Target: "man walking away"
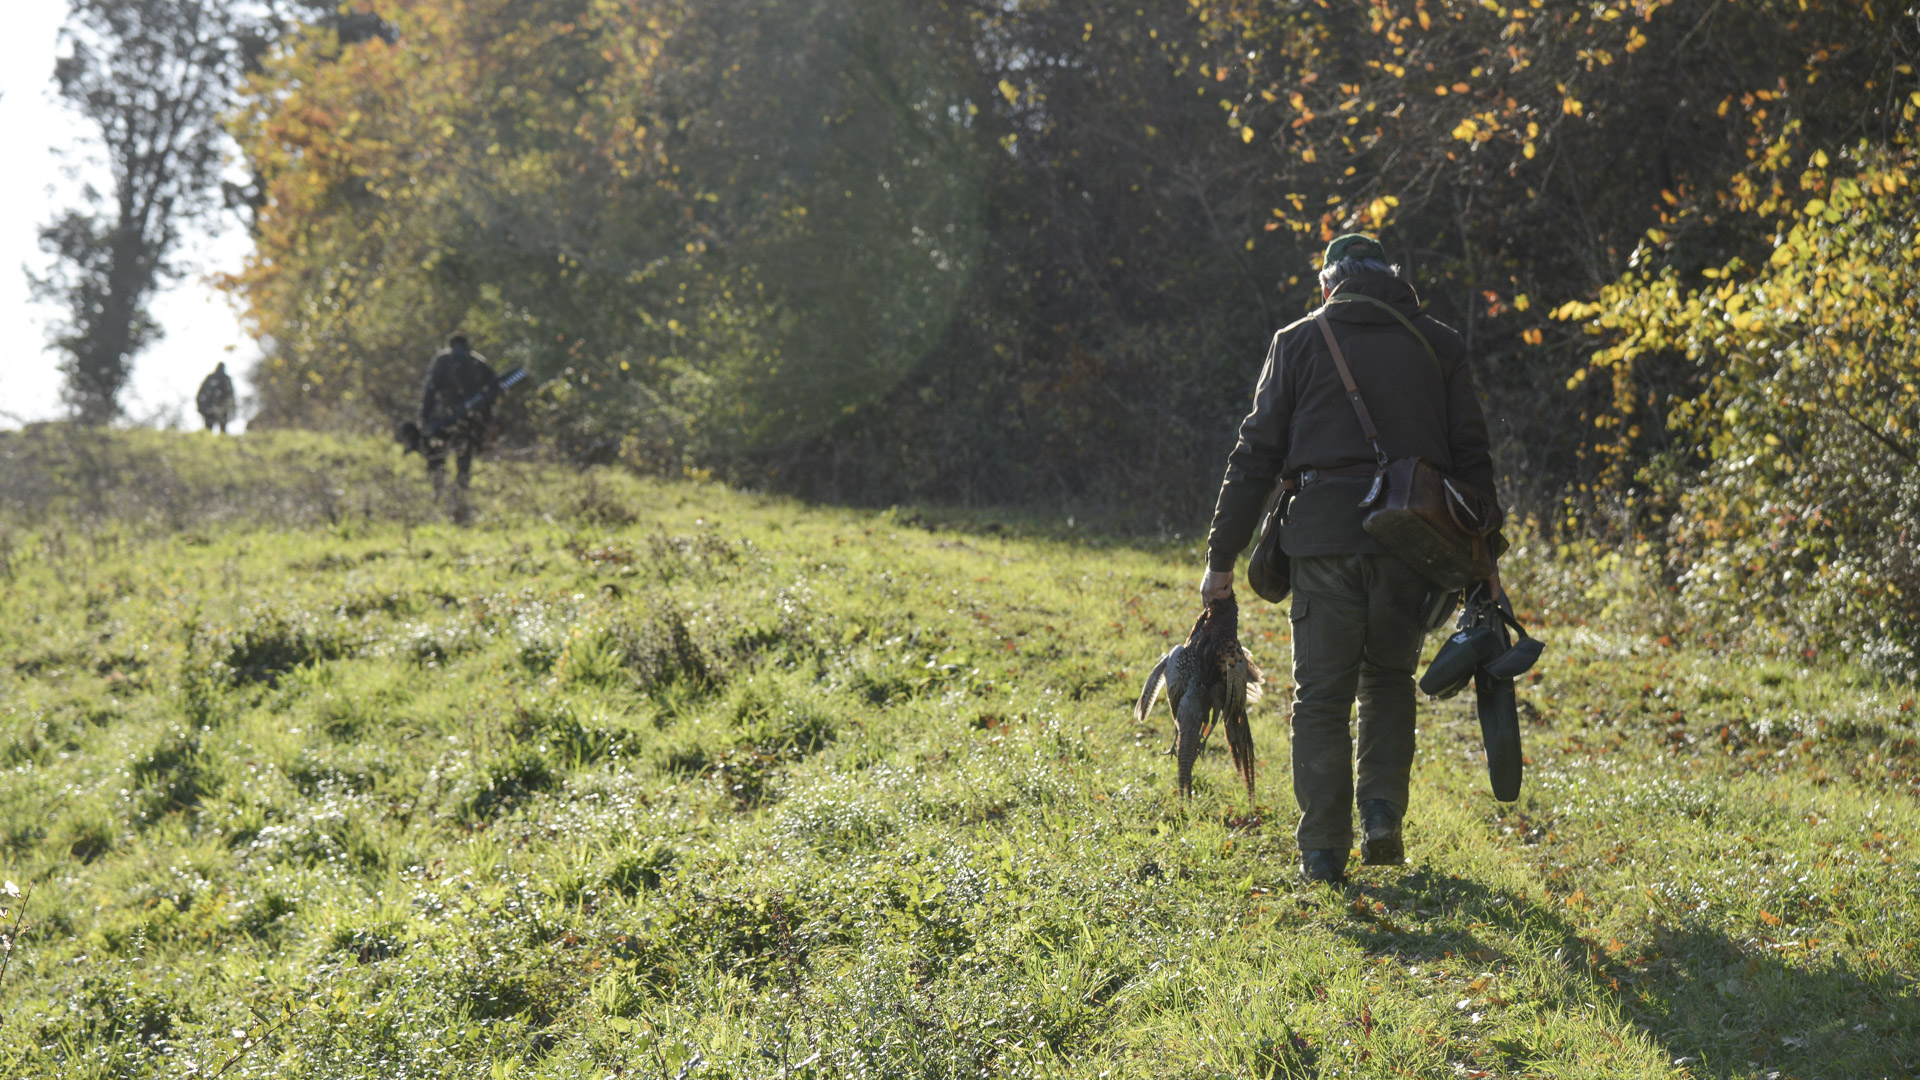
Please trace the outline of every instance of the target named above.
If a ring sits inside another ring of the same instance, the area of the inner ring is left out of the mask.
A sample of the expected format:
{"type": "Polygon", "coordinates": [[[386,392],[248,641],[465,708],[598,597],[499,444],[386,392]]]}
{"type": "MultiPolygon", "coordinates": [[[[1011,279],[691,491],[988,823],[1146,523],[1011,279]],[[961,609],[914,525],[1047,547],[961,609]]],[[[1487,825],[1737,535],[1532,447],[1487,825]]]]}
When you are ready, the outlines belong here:
{"type": "Polygon", "coordinates": [[[223,435],[234,411],[234,392],[232,380],[225,370],[224,362],[218,362],[213,372],[208,375],[199,386],[196,396],[196,407],[209,431],[217,429],[223,435]]]}
{"type": "Polygon", "coordinates": [[[423,433],[439,431],[427,437],[423,448],[436,499],[444,497],[446,457],[451,450],[457,458],[456,495],[463,495],[469,485],[472,456],[485,445],[494,405],[490,399],[468,411],[466,403],[497,385],[495,370],[478,354],[472,351],[468,337],[456,333],[448,339],[447,348],[432,358],[423,384],[419,423],[423,433]]]}
{"type": "MultiPolygon", "coordinates": [[[[1293,478],[1298,488],[1282,533],[1282,549],[1290,556],[1293,669],[1292,764],[1302,874],[1311,881],[1344,880],[1357,793],[1364,864],[1403,863],[1402,827],[1415,748],[1415,675],[1425,631],[1422,611],[1435,587],[1362,530],[1363,506],[1378,465],[1318,323],[1311,316],[1281,330],[1273,337],[1252,405],[1229,458],[1211,527],[1202,597],[1232,595],[1234,560],[1246,546],[1278,478],[1293,478]],[[1348,719],[1358,696],[1358,784],[1348,719]]],[[[1328,244],[1320,277],[1326,314],[1389,459],[1420,456],[1469,485],[1495,492],[1488,434],[1462,339],[1454,330],[1421,312],[1417,294],[1371,237],[1349,233],[1328,244]]]]}

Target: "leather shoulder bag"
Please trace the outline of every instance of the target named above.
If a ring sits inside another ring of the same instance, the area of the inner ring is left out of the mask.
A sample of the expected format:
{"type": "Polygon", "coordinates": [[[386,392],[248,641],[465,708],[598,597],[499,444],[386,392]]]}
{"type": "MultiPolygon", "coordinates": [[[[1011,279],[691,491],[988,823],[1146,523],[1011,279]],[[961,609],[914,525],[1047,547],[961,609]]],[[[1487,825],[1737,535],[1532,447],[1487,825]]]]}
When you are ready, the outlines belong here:
{"type": "MultiPolygon", "coordinates": [[[[1442,589],[1462,589],[1492,576],[1501,514],[1494,497],[1452,477],[1424,458],[1410,457],[1390,461],[1323,307],[1313,316],[1329,348],[1346,393],[1362,429],[1376,455],[1377,467],[1372,484],[1359,505],[1373,508],[1361,526],[1392,553],[1442,589]]],[[[1432,345],[1397,311],[1392,312],[1418,338],[1438,364],[1432,345]]]]}
{"type": "Polygon", "coordinates": [[[1258,596],[1271,603],[1281,603],[1291,591],[1290,560],[1282,548],[1282,532],[1295,486],[1292,479],[1282,479],[1276,484],[1267,501],[1258,540],[1250,557],[1247,574],[1249,585],[1258,596]]]}

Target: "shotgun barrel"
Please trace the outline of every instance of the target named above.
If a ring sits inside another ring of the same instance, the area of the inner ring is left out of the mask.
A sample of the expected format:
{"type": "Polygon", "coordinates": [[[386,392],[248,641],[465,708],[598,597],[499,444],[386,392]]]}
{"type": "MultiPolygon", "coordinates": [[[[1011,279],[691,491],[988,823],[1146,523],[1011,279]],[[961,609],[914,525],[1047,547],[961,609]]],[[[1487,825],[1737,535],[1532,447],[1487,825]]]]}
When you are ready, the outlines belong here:
{"type": "Polygon", "coordinates": [[[517,366],[495,381],[493,385],[471,396],[453,413],[424,428],[412,422],[405,422],[396,427],[396,436],[405,446],[407,452],[424,452],[427,444],[467,417],[475,410],[483,407],[502,396],[506,390],[524,381],[529,377],[524,367],[517,366]]]}

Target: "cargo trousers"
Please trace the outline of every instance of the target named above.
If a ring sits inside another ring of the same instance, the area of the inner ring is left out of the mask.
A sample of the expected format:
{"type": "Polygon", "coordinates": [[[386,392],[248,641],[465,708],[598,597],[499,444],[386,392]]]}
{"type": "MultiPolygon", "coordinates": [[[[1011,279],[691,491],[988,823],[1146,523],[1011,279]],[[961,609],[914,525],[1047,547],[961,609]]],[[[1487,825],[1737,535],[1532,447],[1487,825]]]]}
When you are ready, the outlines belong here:
{"type": "Polygon", "coordinates": [[[484,412],[464,417],[436,437],[427,442],[423,450],[427,471],[437,500],[444,496],[446,461],[450,455],[455,457],[457,493],[463,493],[469,488],[472,458],[485,444],[489,417],[484,412]]]}
{"type": "Polygon", "coordinates": [[[1382,799],[1404,815],[1415,748],[1415,675],[1424,636],[1424,609],[1432,586],[1412,568],[1389,554],[1296,556],[1291,559],[1292,604],[1291,613],[1294,690],[1291,721],[1292,781],[1301,816],[1295,835],[1302,850],[1324,849],[1349,850],[1354,840],[1353,813],[1357,800],[1382,799]],[[1357,786],[1354,739],[1348,726],[1358,697],[1357,786]]]}

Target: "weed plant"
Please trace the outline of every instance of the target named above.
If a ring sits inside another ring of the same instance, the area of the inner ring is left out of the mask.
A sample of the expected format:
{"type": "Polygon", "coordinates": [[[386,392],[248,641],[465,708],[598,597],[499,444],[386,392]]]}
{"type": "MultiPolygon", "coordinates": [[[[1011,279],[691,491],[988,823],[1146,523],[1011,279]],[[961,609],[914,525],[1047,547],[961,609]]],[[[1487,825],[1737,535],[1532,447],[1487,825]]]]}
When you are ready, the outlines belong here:
{"type": "Polygon", "coordinates": [[[1360,869],[1339,889],[1298,883],[1286,763],[1287,613],[1248,599],[1241,634],[1278,685],[1258,709],[1259,803],[1249,806],[1217,743],[1202,758],[1191,803],[1176,798],[1164,715],[1137,727],[1129,708],[1149,665],[1191,621],[1199,554],[1191,542],[1113,543],[1046,522],[809,507],[710,486],[483,462],[465,527],[433,509],[417,464],[387,447],[294,434],[89,436],[104,477],[45,432],[6,437],[5,566],[0,571],[0,871],[29,896],[1,896],[0,1074],[9,1077],[1156,1077],[1900,1077],[1920,1069],[1917,753],[1913,691],[1838,667],[1759,662],[1633,631],[1578,600],[1542,558],[1513,569],[1554,599],[1531,613],[1550,649],[1523,689],[1529,779],[1517,805],[1492,803],[1468,703],[1423,704],[1407,867],[1360,869]]]}

